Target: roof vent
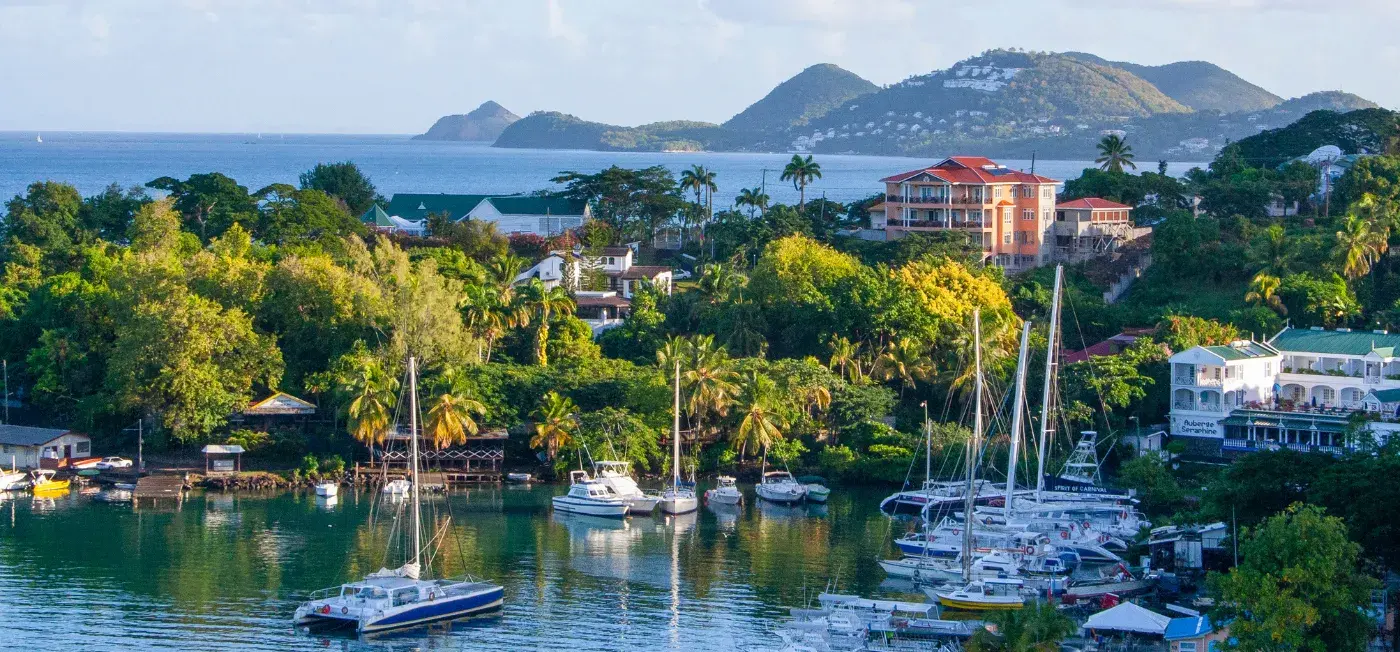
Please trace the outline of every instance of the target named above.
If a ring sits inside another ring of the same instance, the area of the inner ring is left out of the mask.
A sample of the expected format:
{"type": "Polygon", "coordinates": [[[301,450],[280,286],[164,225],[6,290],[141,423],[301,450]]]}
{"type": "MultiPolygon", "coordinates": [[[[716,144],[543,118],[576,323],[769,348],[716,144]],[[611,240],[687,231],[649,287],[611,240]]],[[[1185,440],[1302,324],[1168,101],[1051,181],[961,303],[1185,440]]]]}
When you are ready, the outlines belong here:
{"type": "Polygon", "coordinates": [[[1335,331],[1338,332],[1347,333],[1351,332],[1351,328],[1336,328],[1335,331]]]}
{"type": "Polygon", "coordinates": [[[1323,331],[1324,329],[1320,326],[1313,326],[1308,330],[1317,331],[1323,331]]]}
{"type": "Polygon", "coordinates": [[[1377,329],[1372,331],[1375,334],[1388,335],[1388,330],[1382,329],[1377,329]]]}

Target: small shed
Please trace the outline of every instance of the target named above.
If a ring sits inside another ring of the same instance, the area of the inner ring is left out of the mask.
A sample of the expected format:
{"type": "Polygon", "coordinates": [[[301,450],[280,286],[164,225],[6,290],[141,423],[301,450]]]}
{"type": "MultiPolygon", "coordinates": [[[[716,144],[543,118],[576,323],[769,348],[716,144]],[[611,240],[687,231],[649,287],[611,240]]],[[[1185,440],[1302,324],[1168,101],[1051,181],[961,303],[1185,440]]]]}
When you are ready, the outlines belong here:
{"type": "Polygon", "coordinates": [[[274,425],[299,422],[304,426],[308,418],[317,412],[316,405],[298,397],[279,391],[266,398],[254,403],[237,415],[241,421],[250,421],[264,431],[270,430],[274,425]]]}
{"type": "Polygon", "coordinates": [[[0,426],[0,467],[7,468],[15,467],[29,469],[41,468],[42,460],[51,460],[49,468],[54,468],[59,460],[88,457],[91,453],[91,439],[86,435],[65,429],[33,427],[5,424],[0,426]]]}
{"type": "Polygon", "coordinates": [[[223,445],[209,444],[202,449],[206,459],[206,475],[241,472],[241,455],[246,451],[239,445],[223,445]]]}
{"type": "Polygon", "coordinates": [[[1100,634],[1110,633],[1155,636],[1162,636],[1171,620],[1168,616],[1154,612],[1131,602],[1126,602],[1090,616],[1082,627],[1085,630],[1100,634]]]}
{"type": "Polygon", "coordinates": [[[1229,639],[1229,629],[1228,624],[1216,627],[1208,615],[1198,615],[1190,617],[1174,618],[1169,622],[1164,634],[1164,640],[1170,645],[1170,652],[1213,652],[1229,639]]]}

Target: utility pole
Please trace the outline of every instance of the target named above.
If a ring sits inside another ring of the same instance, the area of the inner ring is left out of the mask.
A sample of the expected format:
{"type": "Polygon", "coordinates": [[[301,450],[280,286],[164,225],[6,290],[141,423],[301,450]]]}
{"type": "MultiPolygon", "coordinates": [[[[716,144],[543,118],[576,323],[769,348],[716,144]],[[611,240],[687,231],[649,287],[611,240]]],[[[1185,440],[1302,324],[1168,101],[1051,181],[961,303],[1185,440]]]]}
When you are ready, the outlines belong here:
{"type": "Polygon", "coordinates": [[[0,366],[3,366],[4,400],[4,423],[8,424],[10,419],[9,410],[9,397],[10,395],[8,387],[8,362],[6,358],[0,366]]]}

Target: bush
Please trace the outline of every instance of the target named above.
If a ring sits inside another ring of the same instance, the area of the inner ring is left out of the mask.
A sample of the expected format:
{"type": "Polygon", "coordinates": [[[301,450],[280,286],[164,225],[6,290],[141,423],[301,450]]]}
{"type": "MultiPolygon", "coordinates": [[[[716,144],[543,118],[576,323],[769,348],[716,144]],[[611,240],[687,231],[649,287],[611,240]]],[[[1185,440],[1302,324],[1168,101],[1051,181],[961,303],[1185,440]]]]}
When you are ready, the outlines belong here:
{"type": "Polygon", "coordinates": [[[309,478],[317,474],[320,466],[319,460],[313,455],[308,455],[303,458],[301,466],[297,470],[303,475],[309,478]]]}
{"type": "Polygon", "coordinates": [[[343,474],[346,466],[345,460],[340,455],[331,455],[331,456],[321,459],[319,463],[319,472],[326,474],[338,476],[343,474]]]}
{"type": "Polygon", "coordinates": [[[832,477],[843,478],[855,463],[856,455],[848,446],[842,445],[824,447],[818,454],[818,465],[822,474],[832,477]]]}

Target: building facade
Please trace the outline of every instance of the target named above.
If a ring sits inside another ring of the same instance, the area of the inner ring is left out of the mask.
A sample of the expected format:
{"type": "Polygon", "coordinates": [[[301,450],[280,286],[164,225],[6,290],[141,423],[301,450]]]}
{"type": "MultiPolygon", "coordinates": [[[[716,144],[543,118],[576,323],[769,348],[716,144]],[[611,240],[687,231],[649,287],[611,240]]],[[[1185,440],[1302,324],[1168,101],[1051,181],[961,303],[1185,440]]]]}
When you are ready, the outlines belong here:
{"type": "Polygon", "coordinates": [[[958,231],[966,233],[974,245],[980,246],[988,259],[1009,270],[1028,269],[1051,261],[1050,228],[1054,213],[1057,180],[1009,169],[983,157],[955,156],[926,168],[902,173],[881,180],[885,187],[885,201],[871,209],[872,228],[885,230],[887,239],[895,239],[914,232],[958,231]]]}
{"type": "Polygon", "coordinates": [[[0,425],[0,467],[7,468],[39,469],[43,460],[59,460],[71,458],[83,458],[91,456],[91,440],[87,435],[63,429],[44,428],[10,425],[0,425]]]}
{"type": "Polygon", "coordinates": [[[1267,342],[1241,341],[1221,346],[1198,346],[1171,356],[1171,435],[1186,441],[1193,452],[1226,456],[1284,447],[1296,450],[1338,453],[1359,443],[1347,439],[1355,414],[1363,413],[1369,435],[1383,441],[1400,429],[1400,335],[1382,331],[1365,331],[1286,328],[1267,342]]]}
{"type": "Polygon", "coordinates": [[[1082,198],[1061,203],[1056,206],[1053,228],[1053,258],[1058,262],[1075,263],[1116,251],[1121,244],[1151,232],[1150,227],[1134,228],[1130,218],[1132,207],[1100,198],[1082,198]]]}
{"type": "Polygon", "coordinates": [[[470,219],[496,223],[502,234],[528,233],[547,237],[580,227],[591,218],[591,209],[587,202],[557,197],[544,197],[517,195],[488,195],[399,193],[390,200],[387,209],[371,208],[361,219],[376,229],[421,235],[426,228],[428,217],[434,215],[445,215],[454,222],[470,219]]]}

